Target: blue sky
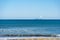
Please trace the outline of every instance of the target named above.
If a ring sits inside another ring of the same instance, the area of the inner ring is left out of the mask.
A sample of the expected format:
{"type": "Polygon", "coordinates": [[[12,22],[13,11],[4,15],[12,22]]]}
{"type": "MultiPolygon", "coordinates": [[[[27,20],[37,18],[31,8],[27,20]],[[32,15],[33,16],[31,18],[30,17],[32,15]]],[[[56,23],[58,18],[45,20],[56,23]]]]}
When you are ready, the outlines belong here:
{"type": "Polygon", "coordinates": [[[39,18],[44,19],[60,19],[60,0],[0,0],[0,19],[34,19],[36,18],[41,19],[39,18]]]}

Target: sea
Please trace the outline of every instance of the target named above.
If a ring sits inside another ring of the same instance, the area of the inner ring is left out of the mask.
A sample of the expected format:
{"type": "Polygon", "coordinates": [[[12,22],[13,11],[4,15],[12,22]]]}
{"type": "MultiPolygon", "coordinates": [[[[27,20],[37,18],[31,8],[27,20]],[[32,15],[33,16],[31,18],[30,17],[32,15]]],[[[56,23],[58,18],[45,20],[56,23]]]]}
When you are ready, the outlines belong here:
{"type": "Polygon", "coordinates": [[[60,20],[46,20],[42,19],[44,20],[40,19],[21,19],[19,20],[16,19],[12,20],[0,20],[0,35],[7,34],[60,34],[60,20]]]}

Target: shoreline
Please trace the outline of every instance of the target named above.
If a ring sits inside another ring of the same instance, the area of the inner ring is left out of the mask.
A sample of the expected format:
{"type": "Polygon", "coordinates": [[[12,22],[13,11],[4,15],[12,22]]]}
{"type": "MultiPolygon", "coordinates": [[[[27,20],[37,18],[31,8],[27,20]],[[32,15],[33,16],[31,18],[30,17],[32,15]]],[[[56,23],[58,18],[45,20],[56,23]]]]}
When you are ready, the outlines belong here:
{"type": "Polygon", "coordinates": [[[50,37],[56,37],[56,35],[50,35],[38,34],[2,34],[4,35],[0,35],[1,36],[12,36],[10,37],[17,36],[22,37],[29,36],[27,37],[32,36],[30,37],[34,36],[39,37],[39,36],[50,37]]]}
{"type": "Polygon", "coordinates": [[[1,35],[0,36],[1,37],[60,37],[60,34],[3,34],[1,35]]]}
{"type": "Polygon", "coordinates": [[[0,37],[0,40],[60,40],[60,37],[0,37]]]}

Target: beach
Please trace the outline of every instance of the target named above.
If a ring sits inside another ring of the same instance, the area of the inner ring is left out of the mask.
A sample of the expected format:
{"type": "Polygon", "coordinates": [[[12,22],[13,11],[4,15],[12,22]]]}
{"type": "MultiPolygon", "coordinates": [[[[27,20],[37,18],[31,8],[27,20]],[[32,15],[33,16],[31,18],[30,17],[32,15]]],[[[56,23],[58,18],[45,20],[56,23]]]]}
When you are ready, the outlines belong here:
{"type": "Polygon", "coordinates": [[[60,37],[0,37],[0,40],[60,40],[60,37]]]}

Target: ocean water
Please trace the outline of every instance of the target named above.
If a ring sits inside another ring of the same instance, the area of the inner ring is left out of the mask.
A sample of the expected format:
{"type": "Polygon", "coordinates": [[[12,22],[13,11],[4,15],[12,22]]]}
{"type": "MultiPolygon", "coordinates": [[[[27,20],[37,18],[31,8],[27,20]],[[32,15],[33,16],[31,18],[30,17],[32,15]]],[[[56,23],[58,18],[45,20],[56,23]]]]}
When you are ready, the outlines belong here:
{"type": "Polygon", "coordinates": [[[0,20],[0,34],[60,34],[60,20],[0,20]]]}

